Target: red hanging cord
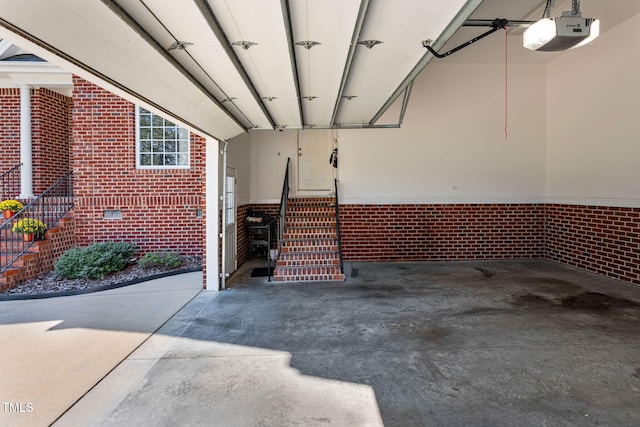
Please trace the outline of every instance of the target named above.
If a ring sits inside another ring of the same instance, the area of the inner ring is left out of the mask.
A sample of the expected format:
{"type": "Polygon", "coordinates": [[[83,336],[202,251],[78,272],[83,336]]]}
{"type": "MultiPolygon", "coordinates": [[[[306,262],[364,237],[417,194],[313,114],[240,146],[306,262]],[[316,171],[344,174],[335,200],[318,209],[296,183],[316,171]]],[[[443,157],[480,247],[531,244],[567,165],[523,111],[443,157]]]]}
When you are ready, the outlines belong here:
{"type": "Polygon", "coordinates": [[[505,139],[508,139],[508,32],[506,27],[504,28],[505,34],[505,106],[504,123],[504,127],[505,139]]]}

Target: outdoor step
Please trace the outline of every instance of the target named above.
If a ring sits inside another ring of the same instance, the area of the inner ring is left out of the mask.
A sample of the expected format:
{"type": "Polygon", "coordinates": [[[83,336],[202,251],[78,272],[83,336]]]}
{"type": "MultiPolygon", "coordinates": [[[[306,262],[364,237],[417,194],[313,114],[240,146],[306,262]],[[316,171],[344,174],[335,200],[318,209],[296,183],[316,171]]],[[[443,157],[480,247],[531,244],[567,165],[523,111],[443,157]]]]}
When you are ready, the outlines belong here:
{"type": "Polygon", "coordinates": [[[280,251],[282,254],[287,253],[304,253],[325,251],[328,252],[336,252],[338,249],[337,243],[331,245],[321,246],[310,246],[294,245],[282,246],[280,251]]]}

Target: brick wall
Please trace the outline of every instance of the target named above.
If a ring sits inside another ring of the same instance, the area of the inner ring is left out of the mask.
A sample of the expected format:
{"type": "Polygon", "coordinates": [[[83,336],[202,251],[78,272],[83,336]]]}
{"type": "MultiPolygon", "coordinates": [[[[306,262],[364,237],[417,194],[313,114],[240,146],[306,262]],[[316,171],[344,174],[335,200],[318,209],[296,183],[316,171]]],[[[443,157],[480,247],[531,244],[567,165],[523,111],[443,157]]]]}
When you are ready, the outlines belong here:
{"type": "Polygon", "coordinates": [[[12,288],[19,285],[32,278],[37,277],[49,271],[53,270],[55,262],[61,254],[75,246],[75,222],[73,216],[71,215],[63,218],[53,226],[48,229],[45,234],[45,239],[34,243],[27,253],[21,255],[15,266],[20,268],[15,268],[7,270],[0,278],[0,290],[4,290],[12,288]]]}
{"type": "Polygon", "coordinates": [[[544,205],[530,204],[507,204],[461,205],[340,205],[340,214],[344,260],[359,261],[443,260],[538,258],[543,256],[544,228],[544,205]]]}
{"type": "Polygon", "coordinates": [[[32,139],[33,161],[33,186],[34,194],[38,195],[47,189],[70,170],[70,128],[71,98],[47,89],[32,90],[32,139]]]}
{"type": "Polygon", "coordinates": [[[136,242],[143,252],[166,249],[192,255],[203,255],[204,227],[203,218],[196,216],[196,209],[204,209],[204,171],[205,139],[192,134],[191,138],[190,169],[143,170],[136,168],[135,155],[135,105],[75,76],[74,85],[72,119],[72,160],[74,175],[75,214],[78,245],[86,245],[96,241],[119,240],[136,242]],[[121,210],[123,219],[104,219],[104,210],[121,210]]]}
{"type": "Polygon", "coordinates": [[[545,206],[545,244],[544,257],[551,260],[636,284],[640,284],[640,208],[603,207],[549,204],[545,206]]]}
{"type": "Polygon", "coordinates": [[[4,172],[16,164],[20,163],[20,93],[19,89],[0,88],[0,151],[3,155],[0,155],[0,173],[4,172]]]}

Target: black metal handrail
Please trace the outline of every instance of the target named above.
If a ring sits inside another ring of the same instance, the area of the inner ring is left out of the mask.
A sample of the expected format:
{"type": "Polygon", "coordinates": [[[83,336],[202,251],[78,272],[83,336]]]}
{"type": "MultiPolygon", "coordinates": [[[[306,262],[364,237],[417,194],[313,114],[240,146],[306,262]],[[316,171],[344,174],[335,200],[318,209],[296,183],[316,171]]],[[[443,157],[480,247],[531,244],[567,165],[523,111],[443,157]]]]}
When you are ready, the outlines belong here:
{"type": "Polygon", "coordinates": [[[0,200],[15,199],[19,197],[20,191],[21,173],[21,169],[22,163],[15,165],[5,172],[0,175],[0,200]]]}
{"type": "Polygon", "coordinates": [[[342,274],[344,274],[344,270],[342,248],[341,238],[340,219],[339,208],[338,185],[338,180],[334,178],[335,200],[335,205],[336,227],[337,241],[338,247],[338,251],[340,266],[340,270],[342,274]]]}
{"type": "Polygon", "coordinates": [[[279,258],[281,251],[284,232],[285,223],[288,200],[290,188],[289,184],[289,180],[290,158],[288,158],[287,161],[282,191],[278,217],[277,222],[277,234],[278,254],[278,258],[279,258]]]}
{"type": "Polygon", "coordinates": [[[73,191],[72,172],[69,172],[48,189],[25,206],[12,217],[4,220],[0,227],[0,273],[5,271],[38,240],[43,237],[44,231],[34,233],[33,238],[29,240],[12,231],[17,222],[28,223],[36,221],[42,222],[47,228],[52,226],[68,213],[73,207],[73,191]]]}

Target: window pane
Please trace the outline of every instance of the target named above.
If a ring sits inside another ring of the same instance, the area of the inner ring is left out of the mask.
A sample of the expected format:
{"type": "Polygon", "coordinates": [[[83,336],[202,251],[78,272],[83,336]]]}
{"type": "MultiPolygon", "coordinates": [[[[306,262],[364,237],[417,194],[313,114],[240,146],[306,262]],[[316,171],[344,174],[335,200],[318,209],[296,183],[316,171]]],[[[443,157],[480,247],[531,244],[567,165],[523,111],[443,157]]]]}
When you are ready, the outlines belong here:
{"type": "Polygon", "coordinates": [[[166,154],[165,157],[165,165],[168,166],[176,166],[177,164],[176,154],[166,154]]]}
{"type": "Polygon", "coordinates": [[[151,129],[149,128],[141,127],[140,130],[140,139],[142,140],[151,138],[151,129]]]}
{"type": "Polygon", "coordinates": [[[150,126],[151,124],[151,116],[146,114],[140,114],[139,119],[140,120],[139,123],[140,126],[150,126]]]}
{"type": "Polygon", "coordinates": [[[180,167],[189,166],[190,154],[190,135],[187,129],[182,128],[176,125],[172,122],[149,112],[142,108],[138,107],[138,119],[137,150],[139,157],[139,166],[148,167],[180,167]]]}
{"type": "Polygon", "coordinates": [[[162,127],[164,123],[164,119],[160,116],[154,115],[153,114],[152,119],[153,126],[157,126],[162,127]]]}
{"type": "Polygon", "coordinates": [[[165,141],[165,151],[168,152],[172,152],[172,153],[176,152],[176,142],[174,141],[165,141]]]}

